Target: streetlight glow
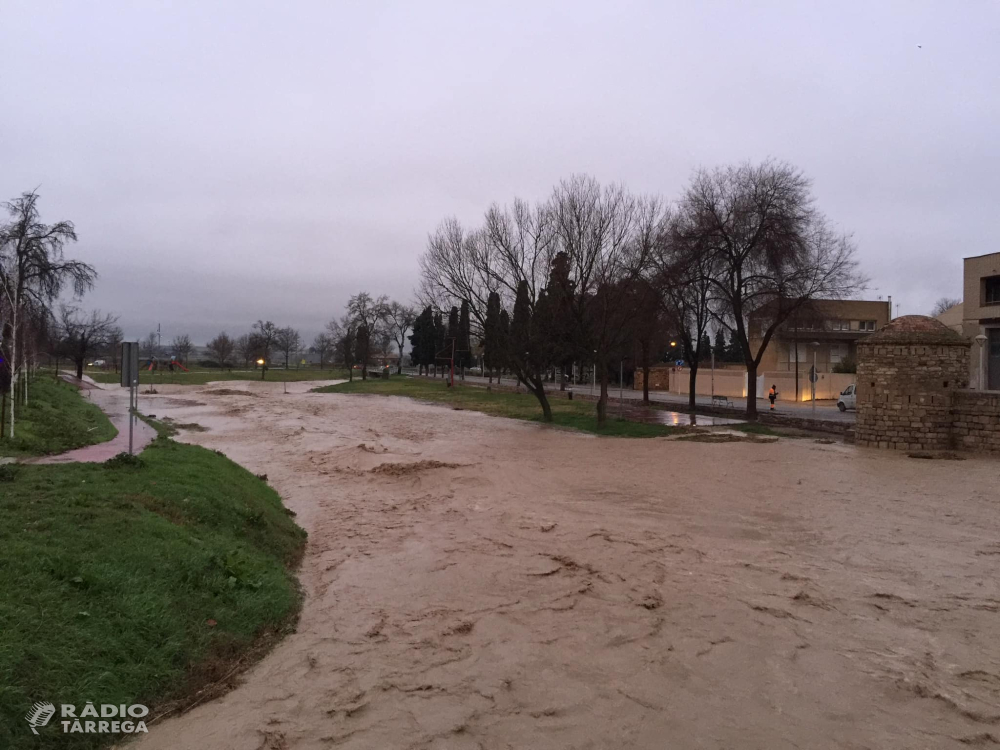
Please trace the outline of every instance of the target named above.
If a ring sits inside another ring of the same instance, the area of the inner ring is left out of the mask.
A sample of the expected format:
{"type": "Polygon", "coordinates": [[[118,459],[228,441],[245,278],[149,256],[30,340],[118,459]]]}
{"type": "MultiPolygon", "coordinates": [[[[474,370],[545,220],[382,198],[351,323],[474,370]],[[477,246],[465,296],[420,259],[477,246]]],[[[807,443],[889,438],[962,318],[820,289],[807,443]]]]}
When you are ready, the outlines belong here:
{"type": "Polygon", "coordinates": [[[263,358],[261,358],[257,360],[257,364],[262,366],[263,364],[264,366],[265,362],[263,358]]]}

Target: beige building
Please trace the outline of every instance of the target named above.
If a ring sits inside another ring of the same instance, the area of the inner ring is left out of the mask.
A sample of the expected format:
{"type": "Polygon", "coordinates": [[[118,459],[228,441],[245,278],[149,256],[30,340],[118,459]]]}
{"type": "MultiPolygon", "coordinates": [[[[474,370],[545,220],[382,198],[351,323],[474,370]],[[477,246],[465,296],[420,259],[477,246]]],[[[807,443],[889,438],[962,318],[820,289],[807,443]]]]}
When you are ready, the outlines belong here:
{"type": "Polygon", "coordinates": [[[1000,390],[1000,253],[964,258],[964,297],[962,305],[962,335],[972,343],[970,353],[970,384],[972,388],[982,390],[1000,390]]]}
{"type": "MultiPolygon", "coordinates": [[[[808,371],[815,359],[818,372],[829,373],[838,368],[847,369],[856,361],[858,343],[887,324],[891,318],[891,301],[837,300],[814,300],[795,313],[778,328],[768,344],[760,363],[758,371],[795,371],[797,360],[799,373],[808,371]]],[[[768,309],[765,308],[749,317],[749,332],[751,348],[756,350],[766,329],[770,325],[768,309]]]]}

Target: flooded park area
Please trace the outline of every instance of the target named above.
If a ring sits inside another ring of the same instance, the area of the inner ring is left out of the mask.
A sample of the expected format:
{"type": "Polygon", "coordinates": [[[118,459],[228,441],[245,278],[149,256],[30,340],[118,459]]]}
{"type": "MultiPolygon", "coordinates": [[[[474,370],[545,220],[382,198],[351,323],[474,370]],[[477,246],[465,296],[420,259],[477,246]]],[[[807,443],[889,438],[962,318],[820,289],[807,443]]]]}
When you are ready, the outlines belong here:
{"type": "MultiPolygon", "coordinates": [[[[223,452],[273,485],[310,536],[299,576],[306,596],[298,627],[224,696],[154,726],[138,748],[437,748],[957,747],[996,744],[1000,722],[1000,520],[995,507],[996,463],[988,460],[926,461],[805,439],[710,444],[677,440],[608,438],[391,397],[308,392],[317,383],[231,383],[163,388],[143,401],[143,409],[182,427],[179,439],[223,452]]],[[[686,415],[664,411],[661,419],[682,421],[686,415]]]]}

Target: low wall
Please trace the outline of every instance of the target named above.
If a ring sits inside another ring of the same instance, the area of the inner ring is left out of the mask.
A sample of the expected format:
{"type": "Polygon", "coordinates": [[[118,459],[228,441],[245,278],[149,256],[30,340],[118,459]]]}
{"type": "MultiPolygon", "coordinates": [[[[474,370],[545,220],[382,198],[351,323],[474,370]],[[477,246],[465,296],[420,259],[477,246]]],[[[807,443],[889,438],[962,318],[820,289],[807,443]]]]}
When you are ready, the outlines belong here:
{"type": "MultiPolygon", "coordinates": [[[[699,367],[695,394],[705,396],[713,394],[735,398],[745,398],[747,394],[747,374],[745,369],[716,369],[714,376],[714,390],[712,370],[699,367]]],[[[764,371],[759,374],[756,390],[757,397],[765,398],[771,385],[777,385],[778,401],[796,401],[795,372],[779,371],[764,371]]],[[[816,385],[816,400],[836,400],[845,388],[855,382],[855,375],[847,373],[819,373],[819,379],[816,385]]],[[[682,367],[664,368],[669,371],[669,386],[665,389],[676,394],[685,395],[689,393],[689,369],[682,367]]],[[[798,401],[807,402],[811,400],[811,384],[808,379],[808,371],[804,369],[799,374],[798,401]]],[[[641,378],[637,387],[641,389],[641,378]]],[[[654,377],[651,371],[651,384],[654,377]]]]}
{"type": "Polygon", "coordinates": [[[1000,391],[982,391],[960,390],[953,393],[951,436],[954,447],[977,452],[1000,452],[1000,391]]]}
{"type": "MultiPolygon", "coordinates": [[[[650,368],[650,374],[649,391],[669,391],[670,379],[672,367],[659,366],[650,368]]],[[[638,390],[643,390],[644,371],[640,368],[635,371],[634,378],[634,388],[638,390]]]]}

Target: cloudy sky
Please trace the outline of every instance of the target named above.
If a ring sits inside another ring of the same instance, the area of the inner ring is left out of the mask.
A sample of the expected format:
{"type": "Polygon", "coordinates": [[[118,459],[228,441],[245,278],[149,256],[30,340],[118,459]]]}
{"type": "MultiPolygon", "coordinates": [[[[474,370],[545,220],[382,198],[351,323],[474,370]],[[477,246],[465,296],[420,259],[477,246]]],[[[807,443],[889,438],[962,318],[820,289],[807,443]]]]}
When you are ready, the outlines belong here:
{"type": "Polygon", "coordinates": [[[186,332],[199,344],[221,329],[240,334],[258,317],[296,326],[309,340],[359,289],[409,300],[427,234],[446,215],[475,223],[492,200],[545,197],[560,178],[580,171],[674,199],[695,167],[774,157],[795,163],[812,178],[819,205],[838,226],[853,233],[875,297],[891,295],[902,314],[927,312],[939,296],[960,296],[962,257],[996,251],[1000,195],[1000,4],[994,0],[866,2],[543,2],[493,2],[149,1],[0,0],[0,198],[39,187],[45,219],[75,221],[81,239],[71,252],[96,266],[102,278],[84,304],[119,313],[127,335],[140,337],[161,323],[164,340],[186,332]]]}

